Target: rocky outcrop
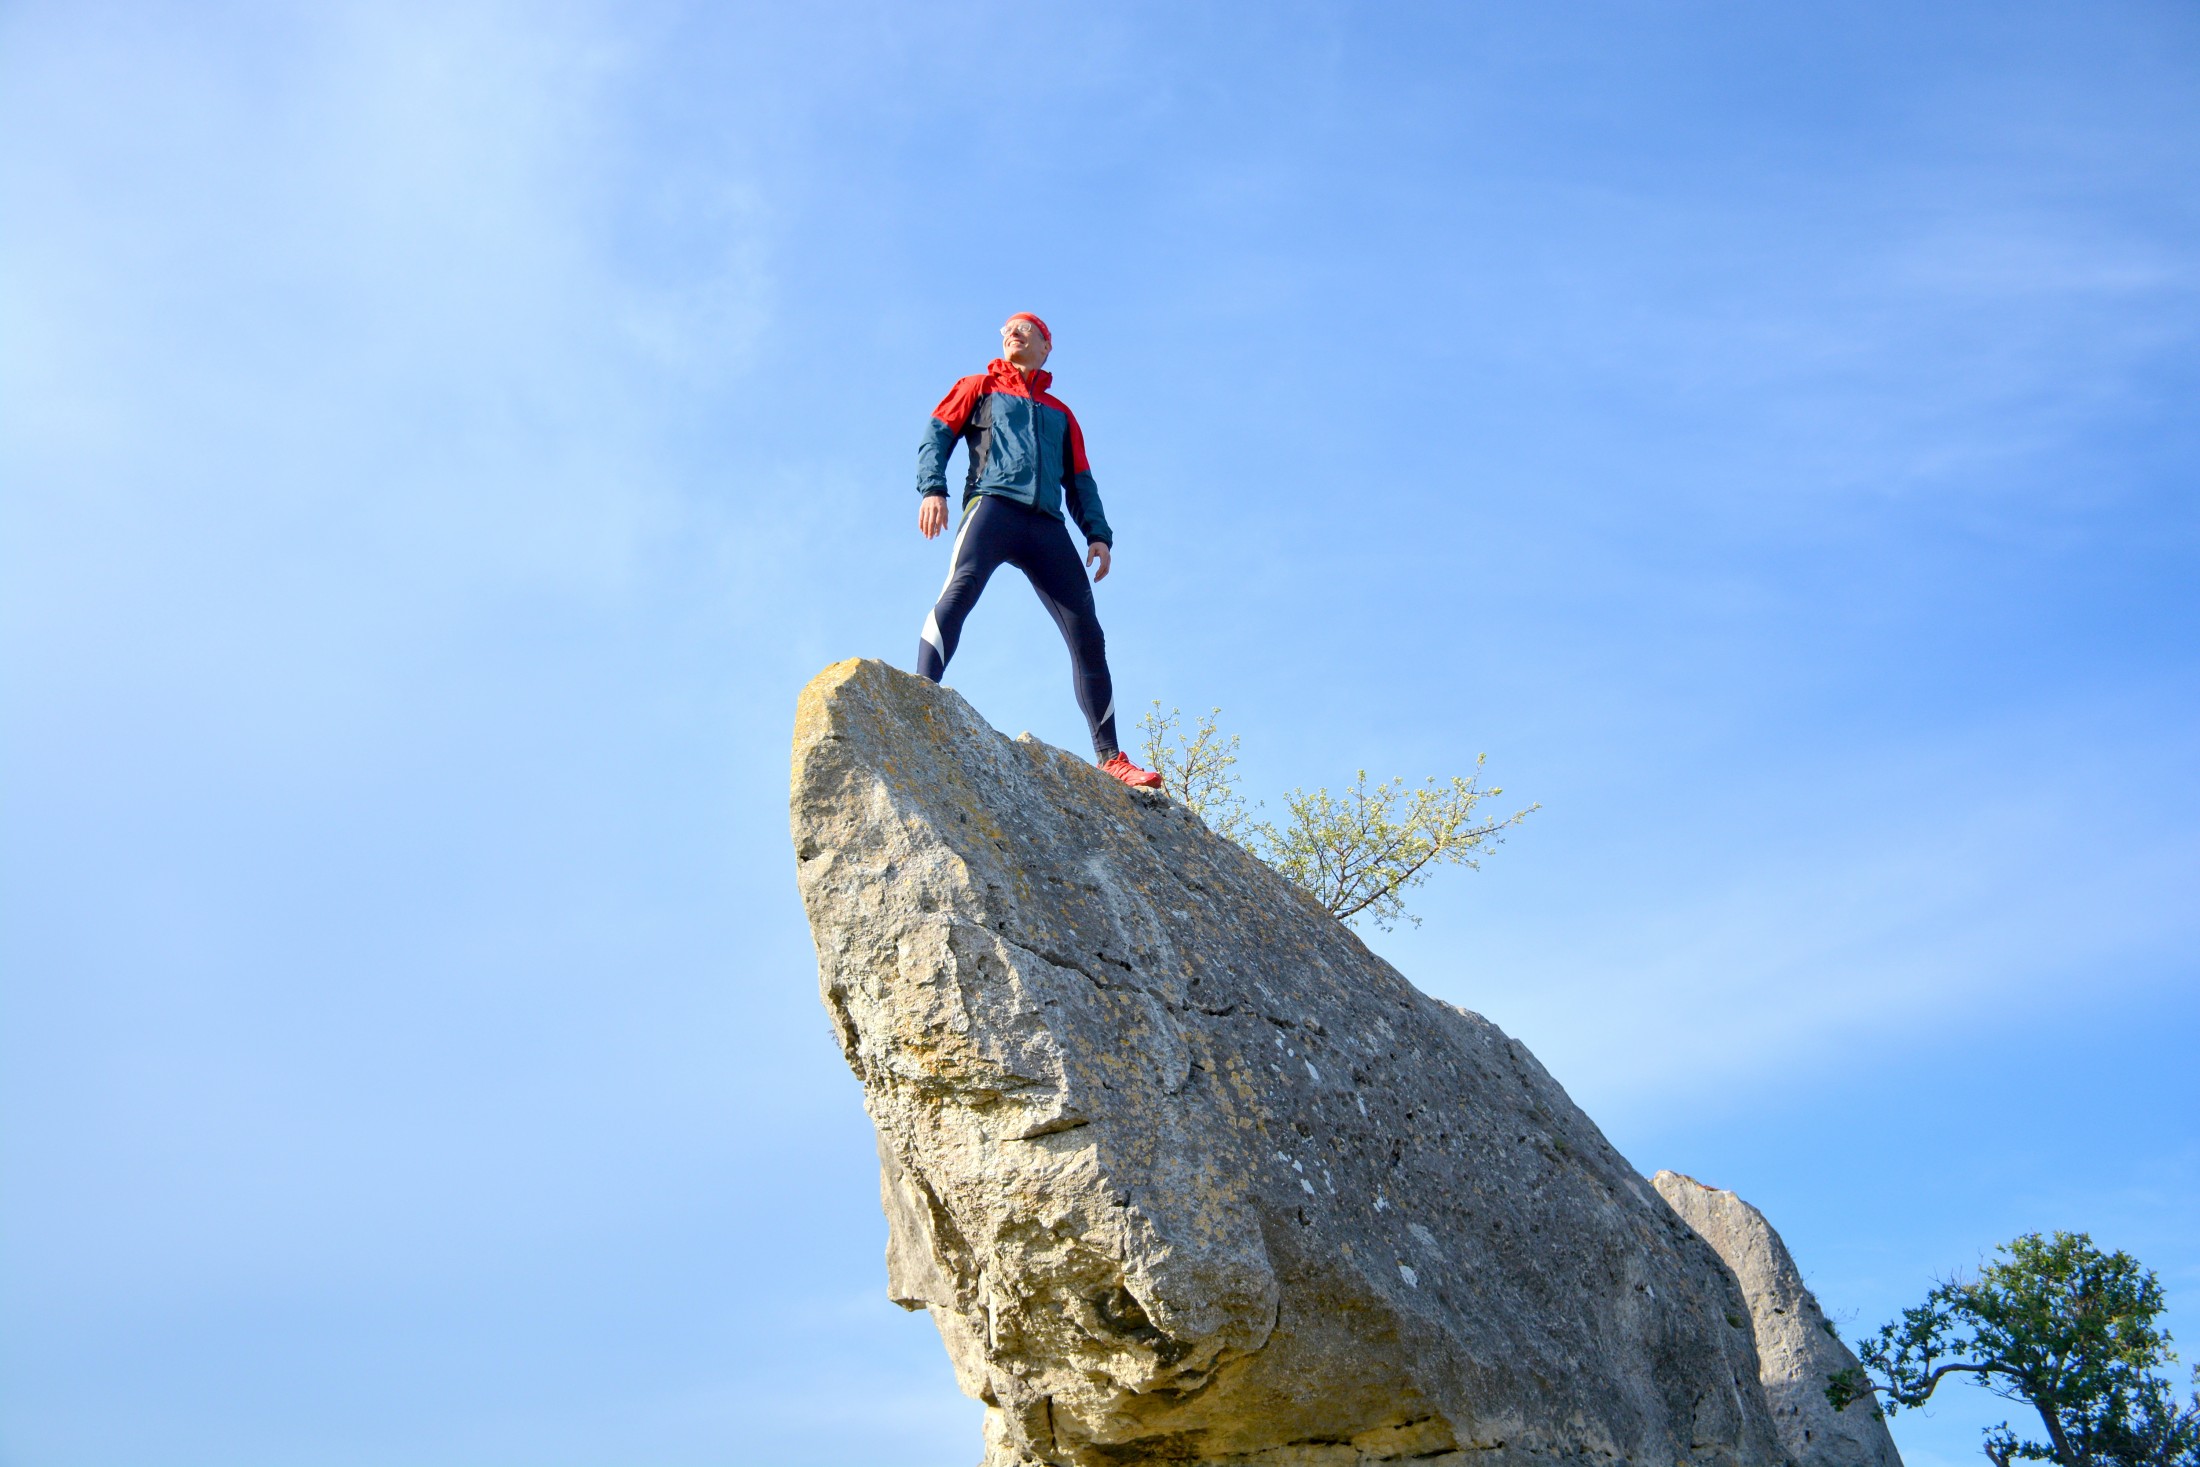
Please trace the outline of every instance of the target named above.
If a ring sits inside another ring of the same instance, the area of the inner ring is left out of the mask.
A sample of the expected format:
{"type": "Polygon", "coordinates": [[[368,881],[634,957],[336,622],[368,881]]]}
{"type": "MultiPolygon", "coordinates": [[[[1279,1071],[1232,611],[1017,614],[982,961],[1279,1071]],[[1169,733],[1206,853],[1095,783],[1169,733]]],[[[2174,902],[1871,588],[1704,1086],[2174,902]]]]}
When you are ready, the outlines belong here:
{"type": "Polygon", "coordinates": [[[1161,1463],[1336,1467],[1410,1459],[1446,1467],[1582,1463],[1775,1467],[1783,1458],[1760,1383],[1747,1306],[1726,1265],[1633,1171],[1527,1050],[1483,1018],[1425,996],[1289,883],[1167,801],[1134,793],[1059,749],[994,733],[957,695],[872,661],[831,666],[802,693],[794,741],[792,826],[825,1005],[878,1130],[892,1297],[932,1312],[965,1390],[985,1403],[989,1467],[1161,1463]]]}
{"type": "Polygon", "coordinates": [[[1829,1376],[1859,1362],[1838,1338],[1781,1239],[1762,1213],[1732,1192],[1714,1188],[1674,1171],[1661,1171],[1651,1180],[1665,1201],[1716,1250],[1737,1278],[1746,1299],[1760,1363],[1761,1381],[1783,1449],[1796,1467],[1901,1467],[1901,1461],[1884,1421],[1875,1415],[1869,1402],[1858,1400],[1837,1414],[1824,1394],[1829,1376]]]}

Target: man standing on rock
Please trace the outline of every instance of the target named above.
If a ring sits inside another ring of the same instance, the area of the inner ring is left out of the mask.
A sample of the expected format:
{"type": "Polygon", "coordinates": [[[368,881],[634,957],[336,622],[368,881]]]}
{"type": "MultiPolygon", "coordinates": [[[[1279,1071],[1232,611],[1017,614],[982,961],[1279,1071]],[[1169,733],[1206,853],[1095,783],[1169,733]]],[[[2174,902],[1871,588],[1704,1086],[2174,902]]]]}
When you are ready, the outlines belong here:
{"type": "Polygon", "coordinates": [[[960,379],[933,412],[918,452],[919,530],[927,540],[937,537],[948,523],[945,467],[958,436],[969,444],[963,515],[943,589],[921,632],[916,671],[938,683],[958,644],[962,626],[994,571],[1005,562],[1023,571],[1069,645],[1077,700],[1088,721],[1101,770],[1136,788],[1158,788],[1162,777],[1135,765],[1118,746],[1112,684],[1092,590],[1064,524],[1064,499],[1088,543],[1084,563],[1094,565],[1093,583],[1109,574],[1113,540],[1087,460],[1081,430],[1069,408],[1047,392],[1052,376],[1041,368],[1051,351],[1051,332],[1035,314],[1013,314],[1002,329],[1003,353],[980,374],[960,379]]]}

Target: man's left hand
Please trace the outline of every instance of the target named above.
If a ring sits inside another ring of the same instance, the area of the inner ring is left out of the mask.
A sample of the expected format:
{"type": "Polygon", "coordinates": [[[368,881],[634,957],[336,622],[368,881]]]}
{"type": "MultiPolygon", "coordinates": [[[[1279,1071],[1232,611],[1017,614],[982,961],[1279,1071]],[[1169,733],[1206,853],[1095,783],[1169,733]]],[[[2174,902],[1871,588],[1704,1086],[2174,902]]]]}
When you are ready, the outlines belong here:
{"type": "Polygon", "coordinates": [[[1097,582],[1105,579],[1111,567],[1111,546],[1106,542],[1091,542],[1088,546],[1086,560],[1089,568],[1097,561],[1097,567],[1093,572],[1093,580],[1097,582]]]}

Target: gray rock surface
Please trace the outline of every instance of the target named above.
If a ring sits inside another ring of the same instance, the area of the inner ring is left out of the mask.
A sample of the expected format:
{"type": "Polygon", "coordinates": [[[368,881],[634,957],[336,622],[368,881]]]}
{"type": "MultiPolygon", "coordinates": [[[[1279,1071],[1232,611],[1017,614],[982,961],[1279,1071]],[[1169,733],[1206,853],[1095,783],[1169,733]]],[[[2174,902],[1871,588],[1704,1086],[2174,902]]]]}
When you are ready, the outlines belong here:
{"type": "Polygon", "coordinates": [[[1784,1450],[1797,1467],[1901,1467],[1901,1460],[1884,1421],[1875,1417],[1868,1402],[1855,1402],[1837,1414],[1823,1393],[1829,1375],[1857,1364],[1856,1356],[1835,1335],[1778,1233],[1758,1210],[1731,1191],[1716,1189],[1677,1172],[1661,1171],[1651,1180],[1668,1204],[1716,1250],[1737,1278],[1749,1307],[1765,1393],[1784,1450]]]}
{"type": "Polygon", "coordinates": [[[794,741],[791,822],[825,1005],[878,1131],[892,1298],[931,1311],[966,1392],[985,1402],[988,1467],[1157,1463],[1338,1467],[1411,1459],[1438,1467],[1523,1467],[1532,1462],[1770,1467],[1782,1462],[1741,1292],[1720,1259],[1646,1185],[1527,1051],[1481,1017],[1425,996],[1292,885],[1167,801],[1134,793],[1057,748],[997,735],[957,696],[874,661],[828,667],[801,695],[794,741]]]}

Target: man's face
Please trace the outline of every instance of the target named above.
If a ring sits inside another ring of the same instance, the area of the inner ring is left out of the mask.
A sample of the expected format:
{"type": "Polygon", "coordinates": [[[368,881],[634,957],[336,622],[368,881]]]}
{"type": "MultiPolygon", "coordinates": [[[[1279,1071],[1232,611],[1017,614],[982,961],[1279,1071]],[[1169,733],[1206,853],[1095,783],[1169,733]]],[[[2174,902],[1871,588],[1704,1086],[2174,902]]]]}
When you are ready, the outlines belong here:
{"type": "Polygon", "coordinates": [[[1002,327],[1003,357],[1020,370],[1029,371],[1042,365],[1050,353],[1051,347],[1045,336],[1034,323],[1027,319],[1018,318],[1010,321],[1002,327]]]}

